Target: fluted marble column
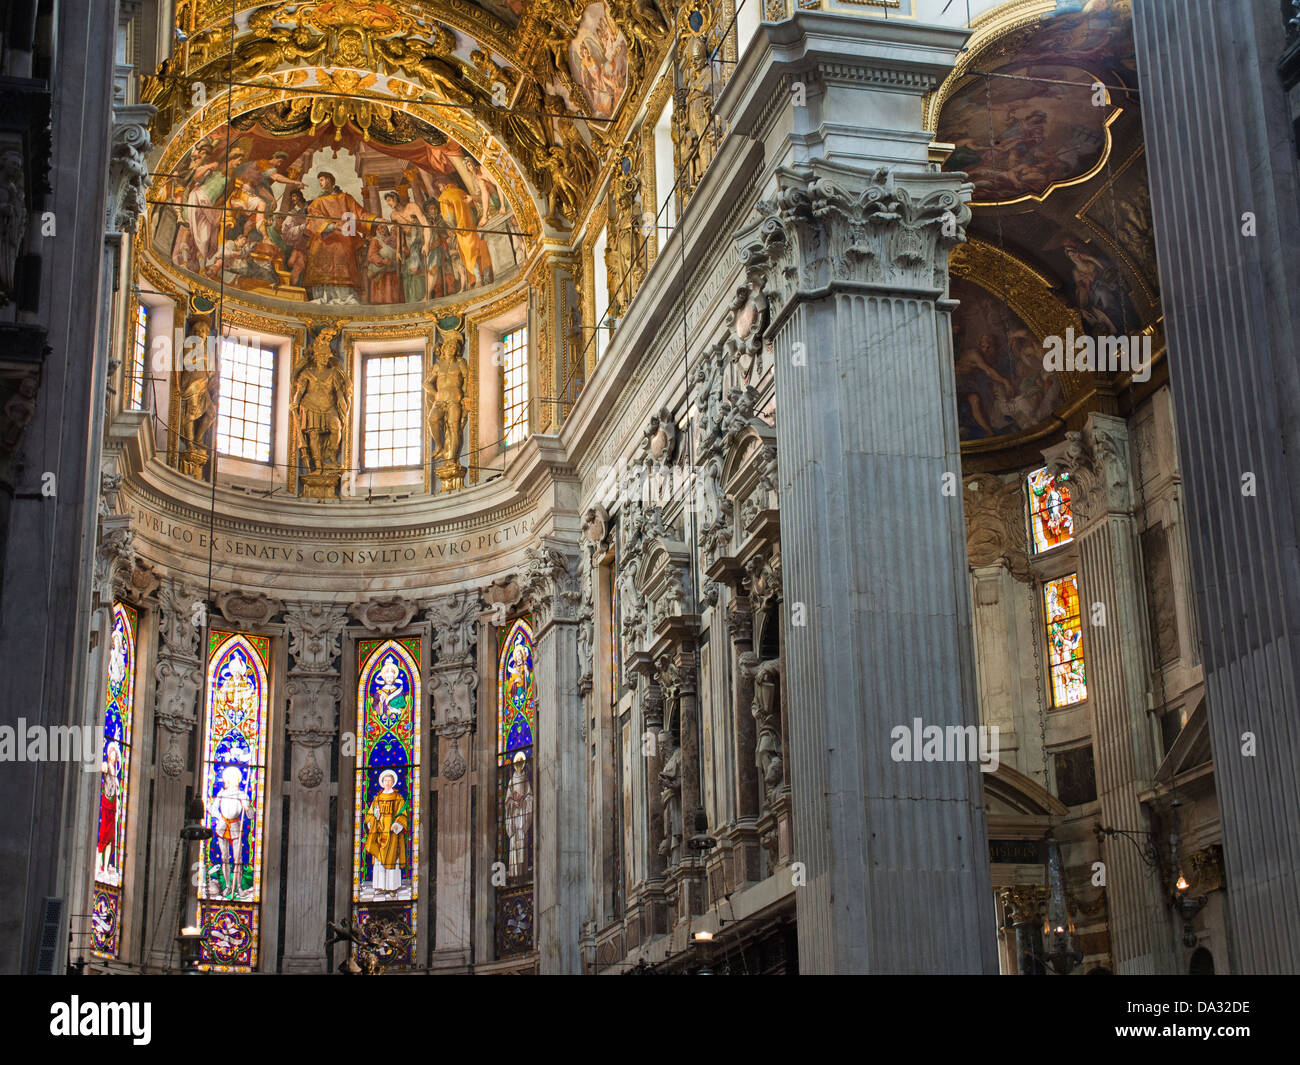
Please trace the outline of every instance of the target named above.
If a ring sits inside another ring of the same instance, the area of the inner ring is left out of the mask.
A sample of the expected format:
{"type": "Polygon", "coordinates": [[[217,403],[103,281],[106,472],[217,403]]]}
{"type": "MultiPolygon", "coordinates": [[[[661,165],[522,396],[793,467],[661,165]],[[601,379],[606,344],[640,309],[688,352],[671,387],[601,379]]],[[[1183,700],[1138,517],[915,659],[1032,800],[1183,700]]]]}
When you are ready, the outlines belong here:
{"type": "Polygon", "coordinates": [[[1156,246],[1171,368],[1191,562],[1228,883],[1230,966],[1234,972],[1292,974],[1300,970],[1300,732],[1300,628],[1294,619],[1300,589],[1300,409],[1295,353],[1300,318],[1300,185],[1287,91],[1296,76],[1283,5],[1269,2],[1226,4],[1213,0],[1134,0],[1133,29],[1156,246]],[[1189,165],[1186,145],[1214,144],[1189,165]],[[1289,52],[1284,79],[1278,63],[1289,52]]]}
{"type": "MultiPolygon", "coordinates": [[[[1080,562],[1078,574],[1086,669],[1099,804],[1106,827],[1144,833],[1151,827],[1137,795],[1153,779],[1158,762],[1155,727],[1146,709],[1151,673],[1147,616],[1143,593],[1143,573],[1134,515],[1128,428],[1122,419],[1093,413],[1082,433],[1067,433],[1065,441],[1042,452],[1050,470],[1068,473],[1080,562]]],[[[1159,875],[1143,863],[1136,849],[1123,839],[1112,839],[1105,848],[1112,959],[1119,974],[1178,972],[1168,909],[1164,904],[1159,875]]],[[[1158,841],[1166,861],[1169,857],[1163,837],[1158,841]]]]}
{"type": "Polygon", "coordinates": [[[535,622],[535,668],[539,707],[536,765],[537,794],[534,897],[535,940],[541,974],[580,974],[582,922],[587,909],[585,893],[586,851],[586,760],[584,756],[583,703],[579,690],[578,611],[580,600],[577,559],[550,545],[531,551],[519,581],[531,603],[535,622]]]}
{"type": "Polygon", "coordinates": [[[435,600],[425,613],[433,629],[434,662],[430,678],[434,733],[439,737],[440,758],[438,796],[436,914],[432,967],[447,969],[469,966],[473,931],[470,894],[472,837],[469,764],[478,685],[478,668],[472,653],[476,643],[475,628],[481,607],[477,591],[461,591],[435,600]]]}
{"type": "Polygon", "coordinates": [[[319,973],[328,970],[325,948],[329,869],[329,772],[330,744],[337,734],[339,702],[342,692],[339,670],[342,632],[347,619],[344,612],[319,603],[307,603],[285,612],[291,661],[286,691],[289,701],[287,733],[292,744],[287,863],[283,875],[293,887],[286,896],[284,957],[283,972],[319,973]]]}
{"type": "Polygon", "coordinates": [[[968,217],[958,177],[905,169],[866,172],[821,161],[776,171],[776,197],[737,239],[743,264],[766,298],[775,361],[781,521],[787,641],[785,648],[795,860],[806,867],[807,884],[796,891],[801,972],[994,972],[997,965],[980,772],[975,761],[892,761],[891,733],[896,727],[977,725],[946,258],[968,217]]]}
{"type": "Polygon", "coordinates": [[[200,601],[192,590],[169,580],[159,588],[159,650],[155,668],[156,688],[155,719],[159,727],[150,818],[152,844],[150,854],[148,911],[146,916],[143,961],[152,968],[177,963],[173,938],[179,933],[181,910],[191,888],[189,862],[194,860],[188,847],[177,858],[179,837],[186,811],[186,787],[193,777],[188,766],[199,715],[198,702],[203,680],[199,656],[200,601]]]}

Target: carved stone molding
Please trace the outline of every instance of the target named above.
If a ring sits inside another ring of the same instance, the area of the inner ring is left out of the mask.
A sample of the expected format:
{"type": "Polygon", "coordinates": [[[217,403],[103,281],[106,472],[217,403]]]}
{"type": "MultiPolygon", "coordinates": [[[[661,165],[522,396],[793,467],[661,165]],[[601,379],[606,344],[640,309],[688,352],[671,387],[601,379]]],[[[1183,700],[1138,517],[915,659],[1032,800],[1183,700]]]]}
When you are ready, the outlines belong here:
{"type": "Polygon", "coordinates": [[[397,596],[387,598],[374,598],[350,607],[349,612],[353,618],[367,629],[386,637],[407,626],[416,613],[416,605],[410,601],[397,596]]]}
{"type": "Polygon", "coordinates": [[[341,653],[341,637],[347,618],[346,612],[332,605],[318,602],[290,604],[285,616],[289,641],[289,653],[293,661],[291,672],[305,674],[327,674],[336,672],[336,663],[341,653]]]}
{"type": "Polygon", "coordinates": [[[276,614],[282,609],[280,602],[260,592],[225,591],[217,594],[214,598],[216,608],[224,619],[231,624],[256,627],[265,625],[276,614]]]}
{"type": "Polygon", "coordinates": [[[135,565],[134,533],[130,528],[130,515],[107,514],[99,518],[99,541],[96,548],[94,591],[96,607],[111,604],[116,590],[135,565]]]}
{"type": "Polygon", "coordinates": [[[878,169],[872,172],[820,160],[799,168],[781,167],[776,172],[778,188],[774,199],[757,204],[758,217],[735,237],[745,275],[766,297],[773,327],[777,325],[798,298],[818,298],[837,288],[871,285],[933,298],[947,294],[947,259],[950,249],[965,239],[964,227],[970,219],[969,186],[960,186],[950,173],[878,169]]]}
{"type": "Polygon", "coordinates": [[[1134,498],[1131,479],[1127,426],[1123,419],[1093,413],[1082,431],[1067,432],[1062,442],[1042,451],[1047,467],[1054,474],[1067,476],[1071,486],[1071,503],[1076,529],[1081,531],[1093,521],[1107,514],[1132,514],[1134,498]]]}
{"type": "Polygon", "coordinates": [[[1028,554],[1026,549],[1024,520],[1025,504],[1021,487],[1022,481],[1019,477],[1006,481],[994,474],[982,473],[969,478],[964,482],[963,491],[969,566],[978,568],[1002,563],[1019,581],[1029,580],[1028,554]]]}

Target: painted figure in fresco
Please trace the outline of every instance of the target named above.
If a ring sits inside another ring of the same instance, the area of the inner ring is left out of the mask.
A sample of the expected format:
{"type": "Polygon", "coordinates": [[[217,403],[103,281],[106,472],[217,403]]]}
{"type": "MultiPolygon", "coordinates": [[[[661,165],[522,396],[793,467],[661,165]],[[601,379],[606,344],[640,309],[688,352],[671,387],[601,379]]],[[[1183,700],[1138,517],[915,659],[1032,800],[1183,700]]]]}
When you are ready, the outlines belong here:
{"type": "Polygon", "coordinates": [[[373,227],[367,250],[366,269],[368,303],[373,304],[391,304],[403,302],[402,284],[399,275],[398,253],[394,227],[379,222],[373,227]]]}
{"type": "Polygon", "coordinates": [[[464,432],[469,413],[465,401],[469,380],[469,367],[461,352],[464,341],[463,333],[448,330],[442,333],[436,362],[432,366],[424,384],[428,413],[427,433],[433,444],[433,456],[436,461],[453,462],[459,458],[464,432]]]}
{"type": "Polygon", "coordinates": [[[346,378],[335,364],[331,344],[332,330],[323,330],[313,342],[311,362],[298,371],[294,381],[290,411],[294,418],[299,451],[308,470],[317,473],[339,465],[339,454],[343,437],[343,427],[349,404],[349,393],[346,378]]]}
{"type": "Polygon", "coordinates": [[[472,199],[466,191],[449,179],[441,178],[435,182],[439,189],[438,197],[441,216],[453,232],[460,254],[460,265],[463,281],[463,288],[468,288],[477,283],[490,283],[493,277],[490,255],[486,242],[477,231],[480,220],[475,216],[472,199]]]}
{"type": "Polygon", "coordinates": [[[1004,395],[1014,392],[1014,385],[998,368],[1001,361],[997,337],[990,333],[984,333],[974,347],[963,347],[956,361],[956,376],[958,389],[977,425],[990,435],[996,434],[995,420],[998,416],[999,394],[1004,395]]]}
{"type": "Polygon", "coordinates": [[[366,813],[366,835],[365,852],[373,857],[372,881],[375,896],[396,894],[402,887],[402,869],[405,864],[405,841],[403,835],[408,825],[408,805],[406,799],[395,790],[398,780],[397,773],[390,769],[379,774],[380,792],[375,796],[366,813]]]}
{"type": "Polygon", "coordinates": [[[307,252],[309,241],[307,226],[307,201],[301,187],[290,190],[282,201],[282,215],[278,231],[279,243],[284,250],[286,266],[290,274],[289,283],[294,286],[301,285],[307,266],[307,252]]]}
{"type": "MultiPolygon", "coordinates": [[[[240,886],[237,877],[242,878],[243,866],[243,841],[245,820],[252,815],[252,802],[243,787],[241,769],[228,765],[221,772],[222,787],[210,801],[209,810],[214,820],[214,833],[221,861],[226,897],[231,899],[238,898],[240,886]]],[[[232,660],[231,667],[242,660],[237,657],[232,660]]]]}
{"type": "Polygon", "coordinates": [[[101,772],[101,792],[97,841],[97,878],[102,882],[112,882],[112,873],[117,862],[116,843],[117,807],[121,774],[121,748],[116,740],[110,740],[106,745],[101,772]]]}
{"type": "Polygon", "coordinates": [[[413,200],[402,202],[396,191],[388,191],[384,198],[390,209],[390,217],[395,225],[400,269],[400,279],[405,302],[422,302],[428,298],[429,279],[426,270],[427,262],[425,248],[429,222],[421,207],[413,200]]]}
{"type": "Polygon", "coordinates": [[[188,237],[182,257],[193,258],[193,263],[181,263],[191,268],[199,269],[206,265],[216,253],[220,238],[222,213],[219,207],[226,187],[225,168],[216,144],[209,138],[202,138],[191,151],[191,169],[183,196],[186,206],[181,224],[188,227],[188,237]]]}
{"type": "Polygon", "coordinates": [[[1117,268],[1089,249],[1085,243],[1069,238],[1064,245],[1064,252],[1072,264],[1077,303],[1082,317],[1093,335],[1112,336],[1122,335],[1125,327],[1124,282],[1117,268]]]}
{"type": "Polygon", "coordinates": [[[525,753],[521,751],[515,754],[512,761],[512,774],[508,784],[504,804],[505,831],[509,842],[507,868],[507,875],[512,878],[524,875],[527,870],[527,835],[531,826],[533,810],[533,798],[526,772],[527,759],[525,753]]]}
{"type": "Polygon", "coordinates": [[[307,227],[309,238],[306,280],[312,302],[327,303],[359,303],[359,293],[362,288],[358,259],[364,239],[358,229],[363,210],[361,204],[350,194],[339,189],[332,173],[323,170],[317,177],[322,193],[311,201],[307,210],[307,227]]]}
{"type": "Polygon", "coordinates": [[[426,242],[427,284],[428,298],[436,298],[460,291],[464,270],[457,262],[458,255],[452,235],[448,230],[441,214],[441,205],[436,196],[425,200],[425,213],[431,227],[425,232],[426,242]]]}

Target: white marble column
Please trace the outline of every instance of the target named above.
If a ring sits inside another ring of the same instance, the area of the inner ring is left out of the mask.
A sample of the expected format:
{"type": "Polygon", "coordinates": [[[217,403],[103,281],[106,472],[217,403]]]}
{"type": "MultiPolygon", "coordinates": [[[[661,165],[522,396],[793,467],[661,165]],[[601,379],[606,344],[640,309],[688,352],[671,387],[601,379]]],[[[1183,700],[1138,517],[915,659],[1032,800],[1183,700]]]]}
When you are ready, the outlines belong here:
{"type": "Polygon", "coordinates": [[[425,613],[431,625],[435,661],[431,669],[430,686],[434,733],[439,737],[436,910],[432,964],[433,969],[464,969],[470,964],[472,947],[471,894],[471,861],[472,839],[469,765],[472,752],[470,734],[474,722],[479,673],[473,654],[477,641],[475,629],[481,606],[478,591],[468,590],[435,599],[425,613]]]}
{"type": "Polygon", "coordinates": [[[286,617],[291,662],[286,690],[289,700],[288,735],[292,745],[287,867],[282,872],[292,887],[286,896],[283,972],[320,973],[329,969],[324,944],[329,877],[334,874],[329,865],[330,744],[337,734],[338,708],[342,692],[339,670],[342,632],[347,619],[344,612],[319,603],[304,603],[287,610],[286,617]]]}
{"type": "Polygon", "coordinates": [[[580,974],[582,965],[581,950],[582,921],[588,909],[586,894],[586,771],[582,723],[583,701],[579,692],[578,611],[580,597],[577,559],[550,545],[531,550],[519,581],[531,603],[535,626],[535,669],[539,706],[536,764],[537,795],[534,890],[535,940],[541,974],[580,974]]]}
{"type": "MultiPolygon", "coordinates": [[[[1147,711],[1147,695],[1152,677],[1142,569],[1135,519],[1128,429],[1123,419],[1093,413],[1084,431],[1067,433],[1064,442],[1042,452],[1053,473],[1068,473],[1080,560],[1079,585],[1088,702],[1091,712],[1098,796],[1104,826],[1145,835],[1151,827],[1137,794],[1153,779],[1158,762],[1156,728],[1147,711]]],[[[1177,972],[1169,913],[1164,903],[1159,873],[1144,864],[1137,848],[1123,838],[1113,837],[1104,845],[1112,956],[1118,974],[1177,972]]],[[[1163,833],[1156,841],[1164,861],[1170,858],[1163,833]]]]}

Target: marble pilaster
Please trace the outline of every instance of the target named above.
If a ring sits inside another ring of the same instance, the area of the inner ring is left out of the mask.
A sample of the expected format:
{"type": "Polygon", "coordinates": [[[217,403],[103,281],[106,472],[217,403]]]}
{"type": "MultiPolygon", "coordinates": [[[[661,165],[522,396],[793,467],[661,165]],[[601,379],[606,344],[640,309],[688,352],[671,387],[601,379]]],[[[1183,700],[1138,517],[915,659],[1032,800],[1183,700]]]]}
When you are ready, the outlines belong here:
{"type": "Polygon", "coordinates": [[[479,675],[473,652],[477,642],[475,631],[481,608],[479,594],[471,589],[434,599],[425,613],[431,625],[435,661],[431,669],[430,686],[434,732],[439,738],[436,922],[434,929],[433,968],[454,968],[469,965],[472,949],[471,851],[472,838],[469,766],[472,754],[470,734],[474,726],[479,675]]]}
{"type": "MultiPolygon", "coordinates": [[[[1128,428],[1124,420],[1094,412],[1082,432],[1067,433],[1065,441],[1042,452],[1050,470],[1069,474],[1079,558],[1079,591],[1099,804],[1106,827],[1145,834],[1150,825],[1137,795],[1153,777],[1159,761],[1155,727],[1147,712],[1147,695],[1151,680],[1149,633],[1143,591],[1142,566],[1136,528],[1128,428]]],[[[1110,910],[1111,949],[1117,973],[1165,973],[1175,971],[1169,916],[1162,897],[1159,874],[1143,864],[1136,848],[1115,838],[1104,849],[1110,910]]]]}
{"type": "Polygon", "coordinates": [[[324,948],[329,876],[329,771],[330,745],[337,735],[338,708],[342,693],[340,674],[341,636],[347,620],[345,612],[317,603],[304,603],[285,612],[291,660],[286,691],[289,702],[287,733],[291,744],[287,867],[283,873],[295,887],[286,897],[283,972],[327,972],[328,962],[324,948]]]}
{"type": "Polygon", "coordinates": [[[586,912],[586,774],[582,725],[583,703],[579,690],[578,625],[578,560],[551,545],[530,549],[519,581],[530,601],[535,621],[535,665],[540,719],[536,744],[536,796],[534,932],[541,974],[578,974],[582,972],[581,944],[583,916],[586,912]]]}

